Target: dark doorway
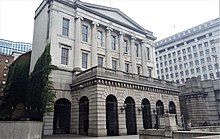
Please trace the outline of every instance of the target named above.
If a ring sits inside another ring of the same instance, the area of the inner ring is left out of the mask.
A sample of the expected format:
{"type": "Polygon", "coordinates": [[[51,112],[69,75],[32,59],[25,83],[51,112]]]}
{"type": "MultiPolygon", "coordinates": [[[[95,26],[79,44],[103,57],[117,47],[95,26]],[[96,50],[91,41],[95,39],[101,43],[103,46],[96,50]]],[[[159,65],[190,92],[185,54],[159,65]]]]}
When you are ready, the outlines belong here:
{"type": "Polygon", "coordinates": [[[125,109],[126,117],[126,122],[127,134],[130,135],[135,135],[137,134],[136,121],[135,105],[135,103],[132,97],[127,97],[125,101],[125,107],[126,105],[125,109]]]}
{"type": "Polygon", "coordinates": [[[147,129],[152,128],[151,112],[151,110],[150,103],[148,99],[144,98],[142,101],[141,108],[142,106],[142,111],[143,123],[144,129],[147,129]]]}
{"type": "Polygon", "coordinates": [[[54,111],[53,128],[53,133],[56,134],[66,134],[70,133],[70,123],[71,107],[71,102],[68,100],[64,98],[60,98],[62,99],[58,99],[55,104],[54,111]]]}
{"type": "Polygon", "coordinates": [[[87,97],[84,96],[80,99],[79,104],[79,134],[82,135],[88,135],[89,121],[89,101],[87,97]]]}
{"type": "Polygon", "coordinates": [[[160,100],[159,99],[156,103],[156,116],[155,114],[156,119],[156,123],[155,128],[159,128],[159,120],[158,122],[159,118],[158,120],[158,115],[163,115],[164,113],[164,106],[162,101],[160,100]]]}
{"type": "Polygon", "coordinates": [[[169,104],[169,113],[172,114],[176,114],[176,107],[173,101],[170,101],[169,104]]]}
{"type": "Polygon", "coordinates": [[[117,136],[118,134],[118,115],[117,104],[117,100],[115,96],[111,95],[109,95],[108,97],[107,95],[106,102],[106,124],[107,132],[107,136],[117,136]]]}

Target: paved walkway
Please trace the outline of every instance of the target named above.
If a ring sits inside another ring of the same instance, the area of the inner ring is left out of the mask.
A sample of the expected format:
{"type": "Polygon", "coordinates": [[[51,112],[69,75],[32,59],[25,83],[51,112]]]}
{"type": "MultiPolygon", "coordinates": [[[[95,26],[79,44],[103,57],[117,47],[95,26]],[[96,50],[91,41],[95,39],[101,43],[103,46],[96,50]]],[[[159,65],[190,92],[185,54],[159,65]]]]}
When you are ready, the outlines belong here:
{"type": "Polygon", "coordinates": [[[83,136],[71,135],[68,134],[64,135],[58,135],[48,136],[44,136],[43,139],[139,139],[139,135],[135,135],[121,136],[116,136],[100,137],[93,137],[83,136]]]}

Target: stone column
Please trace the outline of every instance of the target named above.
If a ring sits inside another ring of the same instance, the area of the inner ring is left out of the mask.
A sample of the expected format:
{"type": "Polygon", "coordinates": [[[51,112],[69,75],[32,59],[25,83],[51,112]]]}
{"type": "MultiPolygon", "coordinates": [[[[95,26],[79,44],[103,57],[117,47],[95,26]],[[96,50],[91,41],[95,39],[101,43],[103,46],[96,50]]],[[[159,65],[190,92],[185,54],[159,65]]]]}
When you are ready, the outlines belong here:
{"type": "Polygon", "coordinates": [[[97,62],[97,26],[99,26],[99,24],[95,22],[92,22],[93,27],[92,28],[92,44],[91,51],[92,57],[91,55],[92,59],[92,62],[91,67],[97,66],[98,65],[97,62]]]}
{"type": "Polygon", "coordinates": [[[74,68],[79,68],[81,67],[80,64],[81,61],[79,59],[81,52],[80,52],[81,36],[81,29],[82,27],[81,20],[83,20],[83,17],[77,16],[76,17],[76,25],[75,30],[76,28],[75,35],[75,42],[74,57],[74,68]]]}
{"type": "Polygon", "coordinates": [[[155,48],[154,44],[150,46],[149,44],[150,52],[150,61],[154,62],[153,63],[152,76],[152,77],[157,78],[156,65],[156,61],[155,48]]]}
{"type": "Polygon", "coordinates": [[[124,54],[124,35],[126,35],[122,32],[120,32],[119,35],[119,62],[120,66],[119,64],[119,70],[124,71],[125,69],[124,54]]]}
{"type": "Polygon", "coordinates": [[[135,37],[131,37],[131,69],[132,71],[130,72],[137,74],[137,68],[136,59],[136,55],[135,52],[136,54],[135,46],[135,42],[136,38],[135,37]]]}
{"type": "Polygon", "coordinates": [[[112,52],[111,47],[111,31],[113,31],[113,29],[109,27],[107,27],[106,30],[107,30],[106,35],[106,67],[108,68],[112,68],[112,59],[111,50],[112,52]]]}
{"type": "Polygon", "coordinates": [[[146,48],[147,46],[146,41],[143,40],[141,44],[141,48],[142,58],[142,70],[143,70],[142,74],[145,76],[147,76],[147,52],[146,48]]]}

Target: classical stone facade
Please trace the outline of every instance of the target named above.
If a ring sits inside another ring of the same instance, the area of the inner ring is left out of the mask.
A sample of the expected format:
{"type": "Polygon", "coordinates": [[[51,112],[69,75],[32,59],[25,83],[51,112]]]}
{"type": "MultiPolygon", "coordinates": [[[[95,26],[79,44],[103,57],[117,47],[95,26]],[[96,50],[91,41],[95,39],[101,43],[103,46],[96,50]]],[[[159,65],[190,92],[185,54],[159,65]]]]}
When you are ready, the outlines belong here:
{"type": "Polygon", "coordinates": [[[194,126],[211,125],[215,125],[220,124],[220,81],[219,79],[213,80],[209,80],[201,81],[201,78],[197,78],[193,77],[195,78],[190,78],[186,81],[185,85],[179,86],[182,91],[182,92],[180,96],[181,111],[184,117],[185,122],[189,123],[190,121],[194,126]]]}
{"type": "Polygon", "coordinates": [[[166,112],[175,113],[178,118],[180,114],[178,94],[180,93],[174,83],[161,80],[155,79],[156,75],[154,55],[155,53],[153,41],[156,39],[151,32],[142,27],[128,17],[118,9],[101,6],[82,2],[78,0],[48,0],[42,2],[36,11],[35,16],[35,20],[32,55],[31,58],[30,72],[33,71],[34,65],[48,43],[50,44],[50,52],[52,60],[52,64],[59,68],[52,71],[51,78],[54,84],[54,88],[56,92],[56,99],[54,112],[44,116],[44,135],[68,133],[93,136],[103,136],[133,134],[137,134],[140,128],[153,128],[155,124],[159,125],[159,116],[166,112]]]}

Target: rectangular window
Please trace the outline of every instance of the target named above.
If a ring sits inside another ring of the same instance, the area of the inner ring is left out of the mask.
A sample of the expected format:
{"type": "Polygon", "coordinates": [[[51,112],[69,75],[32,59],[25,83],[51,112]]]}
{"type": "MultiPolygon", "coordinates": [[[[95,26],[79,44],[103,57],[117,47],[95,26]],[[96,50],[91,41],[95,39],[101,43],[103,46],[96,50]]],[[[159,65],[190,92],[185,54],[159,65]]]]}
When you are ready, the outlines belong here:
{"type": "Polygon", "coordinates": [[[204,58],[201,59],[201,64],[204,64],[205,62],[204,58]]]}
{"type": "Polygon", "coordinates": [[[87,42],[88,42],[88,26],[84,25],[82,25],[82,41],[87,42]]]}
{"type": "Polygon", "coordinates": [[[112,60],[112,68],[113,70],[117,70],[117,61],[116,60],[112,60]]]}
{"type": "Polygon", "coordinates": [[[211,62],[211,57],[207,57],[207,62],[211,62]]]}
{"type": "Polygon", "coordinates": [[[180,50],[178,50],[177,53],[179,56],[181,54],[180,50]]]}
{"type": "Polygon", "coordinates": [[[82,53],[82,68],[87,69],[88,67],[88,54],[86,53],[82,53]]]}
{"type": "Polygon", "coordinates": [[[205,50],[206,55],[210,54],[210,52],[208,48],[207,50],[205,50]]]}
{"type": "Polygon", "coordinates": [[[151,77],[152,77],[152,68],[150,67],[148,67],[148,76],[151,77]]]}
{"type": "Polygon", "coordinates": [[[199,61],[197,59],[195,62],[195,65],[199,65],[199,61]]]}
{"type": "MultiPolygon", "coordinates": [[[[140,75],[141,74],[141,70],[140,66],[137,66],[137,74],[140,75]]],[[[159,72],[159,71],[158,70],[158,72],[159,72]]]]}
{"type": "Polygon", "coordinates": [[[189,63],[191,67],[193,66],[193,62],[191,60],[189,63]]]}
{"type": "Polygon", "coordinates": [[[64,18],[63,17],[63,22],[62,31],[62,35],[67,36],[69,36],[69,21],[71,20],[64,18]]]}
{"type": "Polygon", "coordinates": [[[103,35],[102,31],[99,31],[98,29],[97,36],[97,41],[98,47],[102,47],[103,45],[102,46],[103,39],[103,35]]]}
{"type": "Polygon", "coordinates": [[[192,59],[192,54],[190,54],[188,55],[189,59],[192,59]]]}
{"type": "Polygon", "coordinates": [[[215,53],[216,52],[216,48],[214,47],[211,49],[212,53],[215,53]]]}
{"type": "Polygon", "coordinates": [[[212,67],[212,65],[208,65],[208,69],[210,70],[214,69],[212,67]]]}
{"type": "Polygon", "coordinates": [[[127,63],[125,63],[125,72],[129,72],[129,64],[127,63]]]}
{"type": "Polygon", "coordinates": [[[139,48],[138,44],[135,44],[136,50],[136,57],[139,57],[139,48]]]}
{"type": "Polygon", "coordinates": [[[192,48],[193,48],[193,51],[196,51],[197,49],[195,44],[192,48]]]}
{"type": "Polygon", "coordinates": [[[203,66],[202,69],[203,72],[206,71],[206,66],[203,66]]]}
{"type": "Polygon", "coordinates": [[[198,44],[198,47],[201,51],[202,47],[202,44],[198,44]]]}
{"type": "Polygon", "coordinates": [[[186,50],[184,49],[182,49],[182,53],[185,54],[186,54],[186,50]]]}
{"type": "Polygon", "coordinates": [[[210,44],[213,45],[215,44],[214,40],[210,40],[210,44]]]}
{"type": "Polygon", "coordinates": [[[206,47],[208,47],[208,42],[205,42],[204,45],[206,47]]]}
{"type": "Polygon", "coordinates": [[[189,46],[187,49],[188,52],[191,52],[191,48],[189,46]]]}
{"type": "Polygon", "coordinates": [[[181,56],[180,58],[179,56],[178,61],[181,62],[182,60],[181,56]]]}
{"type": "Polygon", "coordinates": [[[68,65],[68,57],[69,49],[65,48],[62,48],[61,53],[61,64],[66,65],[68,65]]]}
{"type": "Polygon", "coordinates": [[[208,78],[207,74],[204,74],[203,76],[204,80],[207,80],[208,78]]]}
{"type": "Polygon", "coordinates": [[[124,40],[124,53],[126,53],[127,55],[128,51],[128,41],[126,40],[124,40]]]}
{"type": "Polygon", "coordinates": [[[150,60],[150,48],[146,47],[146,50],[147,60],[150,60]]]}
{"type": "Polygon", "coordinates": [[[194,74],[194,69],[189,70],[191,71],[191,74],[194,74]]]}
{"type": "Polygon", "coordinates": [[[200,68],[198,66],[196,69],[197,74],[198,73],[200,73],[200,68]]]}
{"type": "Polygon", "coordinates": [[[116,50],[116,37],[112,35],[111,38],[111,42],[112,50],[116,50]]]}
{"type": "Polygon", "coordinates": [[[174,58],[176,56],[176,52],[174,52],[172,54],[174,58]]]}
{"type": "Polygon", "coordinates": [[[212,73],[210,73],[210,78],[213,79],[214,78],[214,74],[212,73]]]}
{"type": "Polygon", "coordinates": [[[200,51],[200,56],[203,56],[204,55],[203,51],[200,51]]]}
{"type": "Polygon", "coordinates": [[[103,67],[103,57],[98,56],[98,66],[103,67]]]}
{"type": "Polygon", "coordinates": [[[167,66],[167,61],[166,62],[165,60],[164,65],[167,66]]]}

